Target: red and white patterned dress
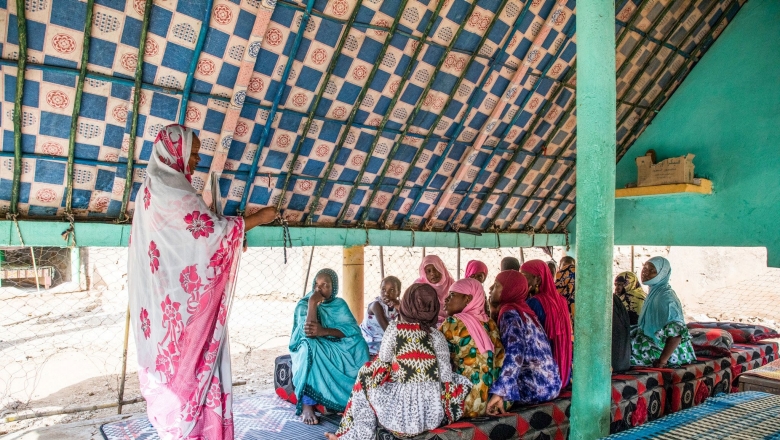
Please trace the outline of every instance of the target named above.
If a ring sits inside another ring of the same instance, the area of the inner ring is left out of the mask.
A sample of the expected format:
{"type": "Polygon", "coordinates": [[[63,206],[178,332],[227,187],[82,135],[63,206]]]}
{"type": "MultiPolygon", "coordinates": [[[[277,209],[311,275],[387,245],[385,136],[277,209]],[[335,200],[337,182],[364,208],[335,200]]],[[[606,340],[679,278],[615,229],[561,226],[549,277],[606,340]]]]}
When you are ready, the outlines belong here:
{"type": "Polygon", "coordinates": [[[444,336],[439,330],[431,329],[429,334],[420,329],[420,325],[392,321],[385,331],[377,359],[361,368],[337,433],[338,437],[344,439],[359,439],[374,438],[378,423],[398,437],[410,437],[455,421],[463,416],[465,400],[470,391],[471,382],[463,376],[452,372],[448,345],[444,336]]]}
{"type": "Polygon", "coordinates": [[[128,271],[131,319],[137,351],[141,392],[146,400],[149,420],[157,430],[161,439],[233,439],[230,359],[226,325],[243,240],[244,222],[240,217],[219,217],[211,212],[189,182],[191,171],[188,167],[193,132],[176,124],[160,131],[154,145],[145,180],[137,193],[129,246],[128,271]]]}

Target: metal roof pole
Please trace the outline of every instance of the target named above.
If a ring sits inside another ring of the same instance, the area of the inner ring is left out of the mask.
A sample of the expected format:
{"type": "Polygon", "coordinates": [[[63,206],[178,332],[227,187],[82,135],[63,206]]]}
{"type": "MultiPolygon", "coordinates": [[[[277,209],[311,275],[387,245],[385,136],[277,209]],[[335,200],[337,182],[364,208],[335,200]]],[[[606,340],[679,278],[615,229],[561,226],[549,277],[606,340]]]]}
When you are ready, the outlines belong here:
{"type": "MultiPolygon", "coordinates": [[[[354,7],[349,19],[344,26],[341,36],[332,56],[323,78],[321,87],[315,96],[302,131],[295,145],[292,149],[293,156],[288,167],[277,206],[277,210],[281,210],[283,207],[288,185],[294,171],[295,164],[300,154],[300,150],[308,134],[317,111],[319,105],[339,59],[346,41],[356,17],[362,5],[362,0],[358,0],[354,7]]],[[[389,37],[383,46],[385,51],[389,43],[389,37]]]]}
{"type": "Polygon", "coordinates": [[[81,63],[76,85],[76,88],[69,141],[68,157],[66,175],[66,194],[65,215],[72,215],[73,178],[74,170],[76,135],[85,79],[87,74],[87,68],[92,26],[93,18],[94,0],[87,0],[86,18],[81,63]]]}
{"type": "MultiPolygon", "coordinates": [[[[367,79],[365,85],[361,90],[349,116],[326,169],[322,179],[315,188],[314,194],[309,205],[309,211],[304,220],[310,224],[320,217],[316,213],[319,207],[319,202],[341,148],[344,143],[364,98],[381,63],[379,56],[367,79]]],[[[410,77],[411,72],[420,53],[436,20],[445,2],[439,0],[435,9],[414,51],[410,61],[401,77],[400,82],[388,107],[388,114],[399,99],[410,77]]],[[[382,59],[396,31],[402,15],[398,15],[388,33],[387,38],[379,55],[382,59]]],[[[378,189],[382,184],[382,178],[387,170],[385,166],[376,185],[378,189]]],[[[384,125],[380,124],[376,129],[377,137],[381,136],[384,125]]],[[[341,210],[346,209],[351,200],[349,196],[341,210]]],[[[388,155],[385,165],[389,164],[393,150],[388,155]]],[[[355,184],[361,183],[357,179],[355,184]]]]}
{"type": "Polygon", "coordinates": [[[13,115],[14,137],[14,154],[13,177],[11,197],[9,213],[14,216],[17,214],[21,183],[22,165],[22,114],[23,110],[22,103],[24,88],[25,73],[27,53],[27,30],[25,12],[25,0],[16,0],[16,9],[18,33],[18,63],[16,83],[16,94],[13,115]]]}
{"type": "MultiPolygon", "coordinates": [[[[475,0],[470,6],[457,30],[442,55],[439,59],[430,78],[418,101],[406,122],[403,133],[393,145],[384,164],[381,176],[366,202],[366,206],[360,222],[367,218],[370,209],[388,170],[401,144],[406,140],[406,136],[410,131],[419,112],[423,106],[437,76],[468,21],[467,18],[472,15],[477,4],[475,0]]],[[[425,149],[427,140],[427,135],[414,156],[402,178],[398,192],[393,195],[388,207],[380,217],[380,224],[384,223],[390,211],[406,185],[413,171],[420,156],[425,149]]],[[[377,136],[373,142],[368,154],[371,155],[378,141],[382,131],[391,114],[390,106],[379,127],[377,136]]],[[[443,113],[452,100],[453,94],[449,94],[445,104],[429,130],[428,134],[432,134],[436,130],[436,126],[440,120],[443,113]]],[[[341,212],[337,220],[337,224],[341,223],[346,212],[347,206],[352,203],[352,199],[355,194],[356,187],[353,187],[347,199],[347,203],[341,212]]],[[[456,91],[473,60],[471,56],[463,73],[458,79],[452,91],[456,91]]],[[[368,164],[366,159],[357,178],[359,183],[368,164]]],[[[431,23],[435,23],[435,17],[432,17],[431,23]]],[[[480,41],[484,42],[484,38],[480,41]]]]}
{"type": "Polygon", "coordinates": [[[193,86],[195,73],[200,56],[202,52],[208,30],[210,26],[210,20],[213,3],[213,0],[207,0],[204,15],[196,44],[190,64],[187,77],[184,84],[182,94],[182,98],[179,109],[178,118],[178,124],[185,125],[187,106],[193,86]]]}
{"type": "Polygon", "coordinates": [[[121,207],[118,219],[121,222],[129,221],[127,214],[127,209],[129,202],[133,184],[133,177],[135,154],[138,120],[138,115],[140,104],[143,66],[143,62],[152,6],[153,0],[146,0],[145,2],[142,28],[140,38],[136,67],[133,95],[133,108],[131,126],[129,136],[128,155],[126,165],[127,168],[125,180],[125,185],[121,207]]]}
{"type": "MultiPolygon", "coordinates": [[[[733,0],[724,9],[717,21],[711,26],[707,37],[702,37],[700,41],[691,52],[691,56],[687,58],[675,74],[668,82],[666,87],[658,94],[637,119],[637,122],[632,129],[632,133],[638,131],[638,127],[648,126],[640,123],[648,117],[653,117],[660,109],[663,97],[667,96],[683,73],[686,72],[688,66],[693,62],[697,62],[700,57],[700,51],[708,39],[719,26],[727,16],[727,11],[739,2],[733,0]]],[[[641,104],[652,89],[652,85],[656,84],[661,77],[665,73],[675,57],[669,54],[661,67],[657,69],[653,77],[640,92],[639,96],[636,99],[636,104],[641,104]]],[[[701,24],[712,12],[718,2],[714,2],[699,18],[680,41],[680,45],[695,35],[694,31],[698,29],[701,24]]],[[[636,140],[638,136],[629,142],[625,142],[618,155],[618,162],[628,149],[636,140]]],[[[638,105],[632,104],[632,107],[620,121],[621,126],[638,105]]],[[[632,138],[628,136],[624,141],[628,141],[632,138]]]]}
{"type": "MultiPolygon", "coordinates": [[[[428,188],[431,182],[435,177],[443,163],[449,155],[450,150],[456,142],[465,127],[472,110],[477,103],[481,91],[494,70],[503,66],[497,61],[504,56],[514,34],[519,31],[520,27],[524,21],[524,17],[532,2],[526,2],[524,8],[518,15],[513,26],[507,34],[501,47],[494,56],[490,58],[486,64],[486,71],[480,80],[478,85],[472,91],[462,119],[456,123],[456,128],[447,144],[431,170],[429,175],[423,184],[421,188],[428,188]]],[[[421,190],[414,200],[410,208],[400,223],[401,229],[407,224],[425,192],[421,190]]],[[[491,24],[491,28],[486,31],[479,47],[483,46],[485,41],[501,13],[504,7],[497,11],[491,24]]],[[[459,89],[460,81],[453,89],[453,93],[459,89]]],[[[459,79],[462,80],[469,67],[464,69],[464,75],[459,79]]],[[[419,225],[425,225],[427,221],[421,221],[419,225]]]]}
{"type": "Polygon", "coordinates": [[[576,258],[578,262],[578,312],[575,328],[574,362],[577,366],[577,379],[573,382],[570,437],[575,440],[600,438],[609,434],[611,399],[611,351],[612,301],[611,294],[614,233],[614,211],[616,124],[615,34],[614,27],[615,5],[613,0],[593,0],[577,4],[578,58],[578,77],[576,89],[578,124],[578,198],[580,218],[577,224],[576,258]]]}
{"type": "Polygon", "coordinates": [[[314,0],[308,0],[303,16],[288,56],[288,59],[280,80],[280,85],[274,98],[271,110],[270,109],[257,146],[252,163],[247,181],[238,210],[239,215],[243,215],[247,204],[250,199],[250,194],[254,186],[254,182],[257,174],[260,156],[269,136],[281,99],[286,88],[291,69],[301,44],[302,39],[309,20],[314,3],[314,0]]]}

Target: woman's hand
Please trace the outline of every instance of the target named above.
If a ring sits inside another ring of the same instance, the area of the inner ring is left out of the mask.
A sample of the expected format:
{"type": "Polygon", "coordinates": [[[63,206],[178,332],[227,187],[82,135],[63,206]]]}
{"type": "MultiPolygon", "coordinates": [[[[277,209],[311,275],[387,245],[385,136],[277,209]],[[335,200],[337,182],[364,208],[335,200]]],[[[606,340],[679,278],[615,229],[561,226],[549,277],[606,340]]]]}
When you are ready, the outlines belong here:
{"type": "Polygon", "coordinates": [[[304,332],[306,336],[311,338],[318,337],[327,336],[326,332],[322,325],[317,322],[306,322],[304,325],[304,332]]]}
{"type": "Polygon", "coordinates": [[[250,215],[245,218],[245,232],[250,230],[255,227],[259,225],[267,224],[272,222],[280,216],[276,208],[272,206],[270,206],[261,209],[255,213],[250,215]]]}
{"type": "Polygon", "coordinates": [[[487,405],[486,413],[493,416],[507,414],[504,408],[504,400],[502,396],[497,395],[493,395],[490,399],[487,405]]]}
{"type": "Polygon", "coordinates": [[[317,305],[326,299],[324,297],[319,291],[315,289],[309,299],[309,304],[313,304],[317,305]]]}
{"type": "Polygon", "coordinates": [[[659,359],[654,361],[653,362],[652,367],[655,368],[665,368],[667,367],[667,363],[659,359]]]}

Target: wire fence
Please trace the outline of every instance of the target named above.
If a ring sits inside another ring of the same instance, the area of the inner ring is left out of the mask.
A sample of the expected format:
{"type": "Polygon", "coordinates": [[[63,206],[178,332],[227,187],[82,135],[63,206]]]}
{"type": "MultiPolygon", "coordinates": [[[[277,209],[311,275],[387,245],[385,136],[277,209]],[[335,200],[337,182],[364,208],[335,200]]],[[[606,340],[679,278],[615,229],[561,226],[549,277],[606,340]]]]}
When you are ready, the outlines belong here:
{"type": "MultiPolygon", "coordinates": [[[[0,420],[10,421],[39,416],[118,406],[128,405],[141,400],[136,372],[136,354],[132,334],[127,340],[127,357],[123,356],[127,326],[127,248],[24,248],[0,249],[0,420]]],[[[250,248],[243,254],[229,322],[233,378],[238,394],[272,387],[274,358],[287,352],[295,304],[309,290],[316,271],[328,267],[342,277],[342,247],[299,247],[287,250],[287,265],[281,248],[250,248]]],[[[469,259],[479,259],[487,264],[492,276],[498,273],[501,259],[507,256],[550,259],[542,250],[513,248],[485,249],[412,248],[366,246],[364,255],[365,305],[378,296],[383,276],[396,275],[406,288],[419,276],[418,265],[424,255],[436,254],[442,258],[453,277],[462,277],[469,259]]],[[[563,249],[556,249],[558,260],[563,249]]],[[[136,406],[123,411],[141,409],[136,406]]]]}
{"type": "MultiPolygon", "coordinates": [[[[130,412],[143,411],[136,372],[136,354],[132,336],[127,341],[127,357],[123,356],[127,326],[127,248],[25,248],[0,249],[0,420],[11,421],[39,416],[103,408],[130,412]]],[[[316,271],[327,267],[342,275],[342,247],[299,247],[287,250],[287,265],[281,248],[251,248],[243,254],[229,324],[233,379],[236,393],[249,393],[272,387],[274,358],[287,352],[295,304],[309,290],[316,271]]],[[[688,311],[706,311],[711,318],[725,320],[761,318],[777,324],[780,319],[778,285],[780,270],[754,267],[766,255],[750,250],[728,250],[709,248],[692,253],[684,248],[616,248],[614,271],[639,270],[643,262],[652,255],[666,255],[674,266],[673,284],[688,311]],[[720,288],[708,296],[691,293],[694,288],[720,288]],[[735,258],[744,262],[743,267],[732,268],[735,258]],[[706,268],[710,278],[699,275],[706,268]]],[[[501,258],[511,256],[522,259],[552,259],[540,248],[465,249],[385,247],[366,246],[364,256],[365,306],[378,295],[382,276],[397,275],[405,289],[419,276],[418,267],[424,255],[439,255],[455,279],[463,277],[467,262],[477,258],[489,267],[486,291],[499,271],[501,258]]],[[[559,261],[563,254],[563,248],[552,248],[553,259],[559,261]]]]}

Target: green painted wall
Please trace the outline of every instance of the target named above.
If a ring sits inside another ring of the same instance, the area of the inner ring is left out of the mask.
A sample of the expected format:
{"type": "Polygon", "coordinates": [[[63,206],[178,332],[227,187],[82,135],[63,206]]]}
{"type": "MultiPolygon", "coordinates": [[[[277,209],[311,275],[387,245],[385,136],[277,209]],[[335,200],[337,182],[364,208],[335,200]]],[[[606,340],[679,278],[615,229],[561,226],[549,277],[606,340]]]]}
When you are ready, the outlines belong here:
{"type": "Polygon", "coordinates": [[[780,267],[780,128],[780,0],[750,0],[714,44],[618,165],[616,183],[619,189],[636,179],[635,158],[652,148],[658,152],[658,160],[693,152],[696,176],[712,179],[715,190],[711,196],[675,196],[616,201],[615,244],[701,246],[767,246],[770,266],[780,267]]]}

